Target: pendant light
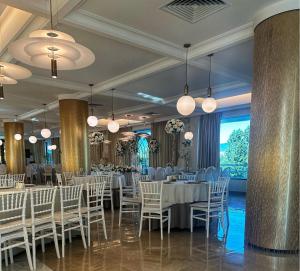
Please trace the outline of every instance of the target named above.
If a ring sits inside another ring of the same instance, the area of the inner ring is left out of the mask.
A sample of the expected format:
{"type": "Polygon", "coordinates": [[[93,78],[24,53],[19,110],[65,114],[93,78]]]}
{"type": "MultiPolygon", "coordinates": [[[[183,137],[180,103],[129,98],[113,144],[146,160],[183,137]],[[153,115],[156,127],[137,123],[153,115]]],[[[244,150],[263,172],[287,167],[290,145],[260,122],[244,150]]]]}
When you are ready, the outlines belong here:
{"type": "Polygon", "coordinates": [[[188,118],[188,126],[187,124],[188,129],[187,130],[189,131],[185,132],[184,137],[186,140],[190,140],[190,142],[193,138],[193,134],[190,130],[190,121],[188,118]]]}
{"type": "Polygon", "coordinates": [[[32,123],[32,129],[31,136],[29,136],[29,139],[28,139],[30,143],[35,144],[37,141],[37,139],[35,135],[34,136],[34,131],[33,127],[34,129],[33,124],[33,120],[32,123]]]}
{"type": "MultiPolygon", "coordinates": [[[[22,139],[22,137],[21,133],[17,132],[14,134],[14,139],[18,141],[22,139]]],[[[16,123],[18,119],[18,115],[15,115],[15,121],[16,123]]]]}
{"type": "Polygon", "coordinates": [[[213,54],[208,55],[209,59],[210,57],[210,62],[209,79],[209,86],[207,92],[207,96],[202,103],[202,108],[204,112],[208,113],[212,113],[217,107],[217,102],[212,96],[211,79],[211,68],[212,58],[213,54]]]}
{"type": "Polygon", "coordinates": [[[46,110],[47,112],[46,104],[44,104],[45,109],[44,110],[44,127],[41,131],[41,136],[46,139],[50,137],[51,136],[51,132],[50,129],[47,128],[46,117],[46,110]]]}
{"type": "Polygon", "coordinates": [[[96,116],[94,116],[93,102],[92,97],[93,95],[92,90],[94,85],[93,84],[89,84],[91,91],[91,104],[90,102],[91,110],[91,115],[87,118],[87,122],[90,127],[96,127],[98,123],[98,120],[96,116]]]}
{"type": "Polygon", "coordinates": [[[52,78],[57,78],[58,74],[58,70],[74,70],[86,67],[92,64],[95,60],[95,56],[92,51],[84,46],[77,43],[73,37],[63,32],[54,30],[53,24],[52,5],[52,0],[50,0],[50,22],[51,30],[38,30],[31,32],[28,38],[18,40],[10,44],[8,51],[15,59],[29,65],[45,69],[50,69],[52,78]]]}
{"type": "Polygon", "coordinates": [[[109,131],[112,133],[117,133],[119,130],[119,124],[116,120],[115,122],[114,113],[114,89],[112,89],[112,119],[110,120],[109,121],[107,126],[109,131]]]}
{"type": "Polygon", "coordinates": [[[186,48],[186,61],[185,65],[186,73],[186,81],[184,89],[184,95],[178,99],[177,104],[177,110],[181,115],[186,116],[187,116],[193,113],[195,109],[196,104],[194,98],[190,96],[189,96],[188,77],[188,49],[190,48],[191,44],[184,44],[184,48],[186,48]]]}
{"type": "Polygon", "coordinates": [[[3,144],[3,142],[0,138],[0,146],[4,145],[3,144]]]}

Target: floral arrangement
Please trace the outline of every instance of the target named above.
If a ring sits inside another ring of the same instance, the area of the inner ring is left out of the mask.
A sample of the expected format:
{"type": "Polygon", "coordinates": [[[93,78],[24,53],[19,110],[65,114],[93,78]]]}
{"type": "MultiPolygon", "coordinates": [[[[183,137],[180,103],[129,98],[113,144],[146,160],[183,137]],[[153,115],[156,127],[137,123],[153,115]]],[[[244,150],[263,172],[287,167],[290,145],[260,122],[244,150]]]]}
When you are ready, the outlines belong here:
{"type": "Polygon", "coordinates": [[[89,133],[88,137],[89,141],[90,144],[92,145],[96,145],[102,143],[104,140],[104,134],[100,132],[96,132],[98,131],[89,133]]]}
{"type": "Polygon", "coordinates": [[[120,141],[119,140],[116,144],[116,148],[115,146],[116,151],[116,155],[119,156],[124,156],[125,154],[126,149],[125,146],[124,142],[120,141]]]}
{"type": "Polygon", "coordinates": [[[192,141],[190,140],[184,140],[182,143],[182,145],[186,148],[191,146],[192,141]]]}
{"type": "Polygon", "coordinates": [[[131,154],[136,154],[138,151],[138,146],[137,141],[136,139],[132,139],[127,142],[128,149],[131,154]]]}
{"type": "Polygon", "coordinates": [[[177,119],[173,119],[169,120],[166,124],[165,129],[166,133],[170,134],[174,134],[179,133],[184,131],[184,124],[181,120],[177,119]]]}
{"type": "Polygon", "coordinates": [[[158,140],[154,139],[150,139],[149,144],[150,151],[153,153],[157,153],[159,150],[159,144],[158,140]]]}
{"type": "Polygon", "coordinates": [[[112,169],[112,171],[123,173],[127,173],[136,172],[138,171],[133,167],[129,166],[122,166],[116,165],[118,166],[114,166],[112,169]]]}

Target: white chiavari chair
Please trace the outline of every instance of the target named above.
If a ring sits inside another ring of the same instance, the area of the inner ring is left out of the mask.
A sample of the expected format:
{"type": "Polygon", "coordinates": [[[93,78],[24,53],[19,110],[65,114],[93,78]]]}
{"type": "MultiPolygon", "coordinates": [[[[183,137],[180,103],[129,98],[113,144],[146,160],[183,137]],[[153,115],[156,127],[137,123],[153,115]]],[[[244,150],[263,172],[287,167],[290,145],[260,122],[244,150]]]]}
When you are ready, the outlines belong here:
{"type": "Polygon", "coordinates": [[[7,180],[8,178],[6,174],[4,175],[0,175],[0,188],[4,188],[8,187],[7,180]]]}
{"type": "Polygon", "coordinates": [[[8,174],[8,178],[9,178],[13,179],[14,183],[24,183],[25,181],[25,173],[23,174],[8,174]]]}
{"type": "Polygon", "coordinates": [[[140,182],[140,188],[142,199],[142,206],[140,222],[139,237],[141,236],[142,231],[143,219],[148,219],[149,225],[149,232],[151,229],[151,219],[161,220],[160,221],[161,240],[163,240],[163,223],[167,221],[168,223],[168,234],[170,233],[171,213],[171,204],[164,204],[162,201],[163,185],[165,184],[162,182],[140,182]],[[167,216],[163,214],[167,212],[167,216]]]}
{"type": "Polygon", "coordinates": [[[62,173],[64,184],[67,185],[68,185],[72,182],[74,174],[72,173],[74,172],[64,172],[62,173]]]}
{"type": "Polygon", "coordinates": [[[63,185],[62,178],[62,174],[58,173],[56,173],[57,184],[58,186],[62,186],[63,185]]]}
{"type": "Polygon", "coordinates": [[[204,168],[199,169],[196,173],[196,181],[205,181],[205,175],[206,169],[204,168]]]}
{"type": "MultiPolygon", "coordinates": [[[[9,249],[11,262],[13,262],[13,256],[12,249],[18,247],[25,247],[27,256],[28,263],[31,271],[33,269],[32,262],[29,244],[27,231],[26,226],[25,209],[26,207],[27,191],[9,192],[0,194],[0,271],[2,270],[2,252],[4,252],[6,256],[9,249]]],[[[6,259],[6,265],[8,262],[6,259]]]]}
{"type": "Polygon", "coordinates": [[[182,180],[191,181],[195,181],[196,179],[196,175],[190,174],[183,174],[179,176],[179,179],[182,180]]]}
{"type": "Polygon", "coordinates": [[[57,187],[53,188],[31,189],[30,191],[31,213],[31,218],[26,220],[28,230],[31,234],[32,255],[33,259],[33,265],[34,271],[36,268],[36,241],[41,240],[42,252],[45,252],[45,248],[44,241],[45,238],[50,238],[54,240],[57,258],[60,258],[60,254],[59,249],[55,222],[54,217],[54,211],[57,187]]]}
{"type": "Polygon", "coordinates": [[[224,200],[226,185],[228,185],[227,181],[208,182],[208,198],[207,202],[200,202],[191,204],[190,222],[191,226],[190,229],[193,233],[193,219],[205,221],[206,227],[207,238],[209,238],[209,230],[210,218],[216,217],[221,220],[222,227],[224,231],[224,200]]]}
{"type": "Polygon", "coordinates": [[[51,185],[52,183],[52,173],[53,169],[51,165],[45,165],[44,168],[43,174],[45,185],[50,178],[51,185]]]}
{"type": "Polygon", "coordinates": [[[83,185],[76,185],[72,186],[60,186],[59,188],[60,192],[61,210],[60,212],[56,212],[54,216],[55,217],[55,221],[62,232],[56,234],[61,237],[62,241],[62,257],[66,256],[65,255],[65,233],[69,232],[69,238],[70,238],[72,230],[80,230],[83,244],[83,245],[86,250],[86,244],[83,225],[81,210],[81,202],[83,185]]]}
{"type": "Polygon", "coordinates": [[[113,192],[112,188],[113,182],[113,175],[114,174],[110,173],[107,175],[101,175],[97,176],[99,177],[98,181],[105,182],[105,186],[103,196],[103,201],[110,201],[111,207],[111,212],[114,213],[113,196],[113,192]]]}
{"type": "Polygon", "coordinates": [[[210,182],[215,181],[215,178],[214,173],[216,169],[214,166],[209,166],[211,167],[206,168],[205,175],[205,181],[210,182]]]}
{"type": "Polygon", "coordinates": [[[103,195],[105,186],[105,182],[100,179],[99,177],[95,176],[95,182],[88,183],[86,184],[87,194],[87,207],[83,207],[82,209],[82,213],[84,220],[84,226],[87,230],[88,242],[88,246],[92,245],[91,244],[91,224],[100,222],[102,223],[105,239],[107,239],[106,226],[105,221],[103,201],[103,195]]]}
{"type": "Polygon", "coordinates": [[[226,177],[220,177],[219,176],[218,181],[225,182],[226,184],[223,201],[223,204],[226,215],[227,223],[227,227],[229,227],[229,189],[230,177],[228,176],[226,177]]]}
{"type": "Polygon", "coordinates": [[[167,166],[165,170],[166,175],[169,176],[167,175],[172,175],[173,171],[172,167],[168,166],[167,166]]]}
{"type": "Polygon", "coordinates": [[[148,167],[148,175],[150,180],[154,180],[155,178],[156,169],[152,167],[148,167]]]}
{"type": "Polygon", "coordinates": [[[166,178],[166,176],[165,169],[161,167],[158,167],[156,170],[155,176],[155,180],[159,180],[159,181],[167,179],[166,178]]]}
{"type": "Polygon", "coordinates": [[[135,188],[135,183],[137,178],[133,178],[133,186],[131,187],[124,186],[124,185],[121,179],[119,179],[120,196],[120,200],[119,219],[119,227],[121,226],[122,218],[122,214],[125,213],[139,213],[139,208],[141,201],[137,194],[137,190],[135,188]]]}

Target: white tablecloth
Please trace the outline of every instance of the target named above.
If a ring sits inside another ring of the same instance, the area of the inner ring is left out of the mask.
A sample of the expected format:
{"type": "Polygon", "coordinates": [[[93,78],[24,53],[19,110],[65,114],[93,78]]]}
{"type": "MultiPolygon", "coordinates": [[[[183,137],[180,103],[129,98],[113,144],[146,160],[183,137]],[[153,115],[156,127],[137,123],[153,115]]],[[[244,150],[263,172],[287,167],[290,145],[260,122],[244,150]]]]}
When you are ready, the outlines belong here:
{"type": "Polygon", "coordinates": [[[190,203],[198,201],[206,201],[207,199],[208,187],[207,183],[203,182],[204,183],[192,183],[186,184],[188,183],[177,181],[179,182],[173,183],[165,183],[163,189],[163,202],[165,202],[175,204],[179,204],[190,203]]]}
{"type": "MultiPolygon", "coordinates": [[[[73,180],[74,184],[78,185],[79,184],[85,184],[91,181],[95,176],[92,176],[88,175],[90,176],[78,177],[73,177],[73,180]]],[[[121,175],[115,174],[113,177],[112,188],[115,189],[119,188],[119,181],[120,179],[122,183],[125,184],[125,176],[120,174],[121,175]]]]}

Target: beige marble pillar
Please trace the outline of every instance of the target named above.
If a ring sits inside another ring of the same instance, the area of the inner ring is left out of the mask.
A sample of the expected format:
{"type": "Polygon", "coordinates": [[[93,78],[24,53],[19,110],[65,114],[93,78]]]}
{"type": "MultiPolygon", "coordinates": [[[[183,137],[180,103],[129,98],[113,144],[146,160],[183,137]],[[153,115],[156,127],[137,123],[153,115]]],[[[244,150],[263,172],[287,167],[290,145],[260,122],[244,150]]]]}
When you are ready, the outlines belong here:
{"type": "Polygon", "coordinates": [[[254,44],[254,76],[251,109],[251,120],[249,166],[249,175],[247,195],[246,234],[246,242],[257,247],[274,250],[291,251],[299,249],[299,10],[292,10],[277,14],[262,21],[255,27],[254,44]]]}

